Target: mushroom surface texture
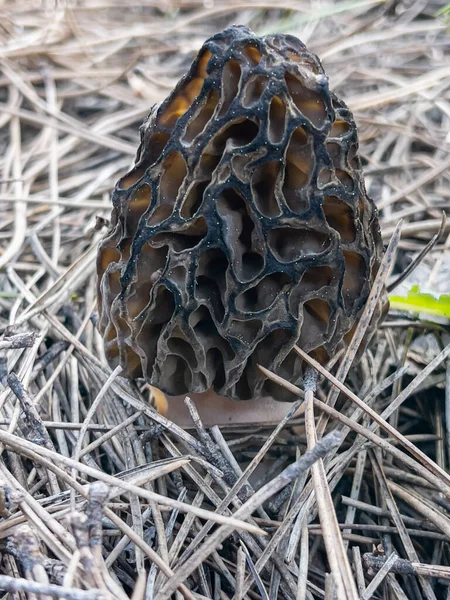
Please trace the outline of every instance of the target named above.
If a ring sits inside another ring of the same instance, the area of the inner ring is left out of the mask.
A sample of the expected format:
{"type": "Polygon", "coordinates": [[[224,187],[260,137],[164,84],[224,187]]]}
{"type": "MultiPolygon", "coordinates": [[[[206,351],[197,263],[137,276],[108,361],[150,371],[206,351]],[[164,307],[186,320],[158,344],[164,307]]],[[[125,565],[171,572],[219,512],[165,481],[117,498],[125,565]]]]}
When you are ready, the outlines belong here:
{"type": "MultiPolygon", "coordinates": [[[[110,366],[121,365],[129,378],[143,377],[152,385],[170,395],[214,390],[218,394],[240,400],[264,397],[292,401],[294,396],[262,375],[259,364],[298,384],[302,377],[302,361],[293,349],[295,343],[322,363],[349,343],[366,302],[383,253],[376,208],[366,193],[358,153],[357,129],[348,107],[329,90],[328,81],[320,62],[297,38],[286,35],[269,35],[259,38],[243,26],[232,26],[206,41],[190,68],[165,101],[153,108],[141,128],[141,139],[134,167],[118,181],[113,194],[112,220],[98,253],[98,292],[99,326],[110,366]]],[[[360,348],[360,355],[388,306],[385,294],[360,348]]]]}

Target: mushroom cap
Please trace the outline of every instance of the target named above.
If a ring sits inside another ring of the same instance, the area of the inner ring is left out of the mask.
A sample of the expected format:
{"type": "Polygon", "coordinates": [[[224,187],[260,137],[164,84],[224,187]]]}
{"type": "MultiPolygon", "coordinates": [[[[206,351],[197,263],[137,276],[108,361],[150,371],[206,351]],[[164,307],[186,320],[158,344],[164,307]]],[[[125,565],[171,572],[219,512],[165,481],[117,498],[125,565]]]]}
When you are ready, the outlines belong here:
{"type": "MultiPolygon", "coordinates": [[[[322,363],[350,341],[375,277],[383,251],[376,208],[365,189],[358,152],[357,128],[348,107],[329,90],[328,81],[320,62],[295,36],[273,35],[258,38],[246,27],[233,26],[206,41],[187,73],[164,102],[153,108],[140,130],[141,140],[134,167],[118,181],[112,196],[113,207],[110,227],[100,246],[98,257],[98,293],[99,329],[103,336],[107,360],[113,366],[120,364],[130,378],[144,377],[154,386],[171,395],[215,390],[219,394],[241,400],[269,396],[279,400],[293,400],[289,392],[267,380],[258,368],[258,363],[296,383],[302,376],[301,359],[293,349],[295,343],[322,363]]],[[[373,318],[359,353],[363,350],[388,305],[385,297],[373,318]]]]}

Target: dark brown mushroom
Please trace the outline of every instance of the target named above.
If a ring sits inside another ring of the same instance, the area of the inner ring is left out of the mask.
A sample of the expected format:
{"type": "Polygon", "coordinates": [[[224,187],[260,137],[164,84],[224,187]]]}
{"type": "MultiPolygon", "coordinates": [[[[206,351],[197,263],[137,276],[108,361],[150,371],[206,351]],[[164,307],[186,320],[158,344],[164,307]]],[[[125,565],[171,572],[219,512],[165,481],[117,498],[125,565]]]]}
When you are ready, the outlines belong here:
{"type": "MultiPolygon", "coordinates": [[[[153,109],[141,128],[141,141],[134,168],[119,180],[114,191],[111,225],[100,247],[98,258],[98,283],[99,328],[104,338],[107,359],[112,366],[121,364],[129,378],[142,377],[169,396],[211,390],[238,401],[268,396],[278,400],[293,400],[289,392],[265,379],[257,367],[258,363],[296,383],[301,379],[301,358],[292,350],[295,343],[323,363],[349,342],[365,304],[383,253],[376,208],[366,194],[358,151],[357,129],[349,109],[328,89],[328,81],[320,62],[299,40],[291,36],[271,35],[259,38],[245,27],[233,26],[205,42],[190,69],[163,103],[153,109]]],[[[360,351],[367,343],[387,305],[386,299],[375,315],[360,351]]]]}

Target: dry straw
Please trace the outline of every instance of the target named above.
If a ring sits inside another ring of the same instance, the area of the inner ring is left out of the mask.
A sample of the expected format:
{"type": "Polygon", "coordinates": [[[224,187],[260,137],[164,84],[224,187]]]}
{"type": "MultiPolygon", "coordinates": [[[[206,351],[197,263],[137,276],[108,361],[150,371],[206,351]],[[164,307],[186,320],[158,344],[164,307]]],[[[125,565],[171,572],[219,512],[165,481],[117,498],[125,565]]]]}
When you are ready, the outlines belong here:
{"type": "Polygon", "coordinates": [[[0,445],[0,588],[14,598],[121,599],[215,599],[408,598],[433,600],[448,597],[450,549],[450,380],[448,323],[432,323],[392,311],[358,368],[352,366],[356,345],[326,369],[312,362],[305,394],[275,374],[266,374],[299,396],[300,416],[288,417],[276,427],[204,428],[192,402],[186,401],[196,427],[188,432],[155,413],[142,393],[107,368],[95,322],[95,258],[114,183],[130,167],[137,145],[139,124],[152,105],[166,96],[208,36],[232,23],[243,23],[258,33],[286,32],[295,34],[323,59],[333,89],[349,103],[358,124],[368,190],[380,207],[383,238],[391,246],[354,341],[363,336],[382,281],[393,284],[441,228],[442,237],[427,248],[417,270],[424,285],[449,293],[449,225],[441,220],[449,201],[450,44],[445,22],[435,15],[442,2],[338,1],[320,5],[302,0],[280,3],[184,0],[127,2],[87,1],[2,3],[0,58],[0,445]]]}

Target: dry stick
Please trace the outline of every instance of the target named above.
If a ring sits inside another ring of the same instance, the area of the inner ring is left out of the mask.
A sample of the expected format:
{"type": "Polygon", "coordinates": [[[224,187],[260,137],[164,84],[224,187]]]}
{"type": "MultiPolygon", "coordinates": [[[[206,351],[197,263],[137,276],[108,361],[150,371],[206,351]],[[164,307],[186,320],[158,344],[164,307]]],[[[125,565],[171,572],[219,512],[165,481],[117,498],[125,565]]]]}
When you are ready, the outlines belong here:
{"type": "MultiPolygon", "coordinates": [[[[247,467],[242,475],[240,476],[220,503],[216,508],[216,512],[222,514],[237,495],[251,475],[260,463],[280,432],[296,412],[300,404],[297,401],[273,431],[252,461],[247,467]]],[[[206,523],[191,543],[188,549],[183,554],[183,561],[191,555],[193,550],[205,537],[211,529],[212,524],[206,523]]]]}
{"type": "MultiPolygon", "coordinates": [[[[39,460],[39,456],[50,459],[48,463],[48,469],[53,466],[50,461],[58,462],[78,471],[97,480],[103,481],[109,485],[123,489],[128,492],[135,494],[148,500],[157,502],[160,504],[170,506],[178,509],[182,512],[192,512],[197,516],[206,520],[210,519],[218,523],[234,527],[237,529],[243,529],[255,534],[266,535],[264,531],[254,525],[249,524],[235,518],[222,516],[207,510],[193,507],[190,505],[136,486],[129,482],[125,482],[115,477],[54,452],[31,443],[19,437],[0,430],[0,442],[4,444],[17,453],[32,457],[33,460],[39,460]]],[[[189,462],[187,459],[184,464],[189,462]]]]}
{"type": "Polygon", "coordinates": [[[394,551],[384,563],[382,567],[364,591],[361,596],[361,600],[370,600],[373,596],[376,590],[391,570],[398,557],[394,551]]]}
{"type": "Polygon", "coordinates": [[[445,420],[446,436],[447,458],[447,464],[450,465],[450,360],[446,366],[445,383],[445,420]]]}
{"type": "MultiPolygon", "coordinates": [[[[213,479],[210,472],[204,479],[191,465],[186,464],[183,469],[199,491],[194,499],[195,504],[200,505],[201,501],[200,497],[205,496],[209,502],[218,507],[222,500],[210,486],[213,479]]],[[[179,456],[179,451],[175,444],[163,435],[162,439],[168,451],[174,456],[179,456]]],[[[259,544],[253,537],[246,534],[240,534],[247,545],[251,545],[254,552],[258,552],[259,544]]],[[[185,520],[180,531],[179,536],[187,521],[192,523],[194,520],[194,515],[188,515],[185,520]]],[[[183,562],[185,553],[178,558],[178,566],[183,562]]],[[[217,562],[221,560],[216,551],[214,553],[214,560],[217,562]]],[[[235,501],[235,505],[240,509],[241,504],[235,501]]],[[[196,524],[196,529],[201,529],[201,524],[196,524]]],[[[227,574],[225,575],[230,582],[234,585],[234,580],[231,582],[227,574]]],[[[227,514],[231,513],[231,509],[227,509],[227,514]]],[[[187,531],[186,531],[182,539],[185,539],[187,531]]],[[[171,564],[175,563],[172,556],[171,564]]],[[[181,545],[178,550],[181,551],[181,545]]],[[[219,567],[222,571],[225,569],[219,567]]],[[[172,555],[172,548],[170,552],[172,555]]]]}
{"type": "MultiPolygon", "coordinates": [[[[310,512],[313,502],[313,494],[312,485],[308,484],[292,505],[267,545],[255,565],[258,571],[261,571],[270,559],[274,562],[279,562],[277,551],[277,547],[284,539],[287,534],[291,531],[293,522],[297,518],[302,521],[310,512]]],[[[244,591],[247,593],[253,582],[248,577],[245,583],[244,591]]],[[[301,473],[301,479],[306,480],[306,472],[301,473]]],[[[295,594],[298,586],[294,586],[292,596],[295,594]]],[[[286,563],[282,561],[282,564],[286,570],[286,563]]],[[[333,434],[338,435],[336,431],[333,434]]],[[[289,568],[287,572],[291,572],[289,568]]]]}
{"type": "MultiPolygon", "coordinates": [[[[450,68],[446,66],[439,69],[435,69],[431,73],[427,73],[418,77],[410,83],[406,83],[400,88],[396,87],[387,91],[383,92],[378,91],[374,93],[368,93],[364,95],[359,95],[358,99],[348,98],[347,102],[353,111],[363,110],[372,107],[387,104],[402,99],[406,96],[420,92],[429,88],[450,76],[450,68]]],[[[408,188],[398,199],[402,198],[409,192],[408,188]]]]}
{"type": "MultiPolygon", "coordinates": [[[[52,129],[50,135],[51,135],[49,153],[49,183],[52,207],[52,212],[55,216],[53,226],[52,247],[51,258],[53,266],[57,268],[61,245],[61,231],[58,208],[54,201],[59,197],[59,144],[58,133],[56,129],[52,129]]],[[[55,113],[58,109],[58,103],[56,86],[50,70],[47,66],[44,70],[44,80],[47,103],[51,111],[55,113]]],[[[19,76],[20,84],[26,85],[22,78],[24,72],[20,71],[19,76]]],[[[28,89],[32,89],[30,85],[28,89]]]]}
{"type": "Polygon", "coordinates": [[[33,346],[38,336],[37,332],[33,331],[31,332],[21,333],[13,335],[9,337],[4,337],[0,342],[0,350],[13,349],[19,349],[28,348],[33,346]]]}
{"type": "Polygon", "coordinates": [[[54,361],[59,358],[61,354],[69,348],[68,342],[64,341],[57,341],[40,357],[35,361],[31,375],[31,379],[35,379],[41,373],[54,361]]]}
{"type": "Polygon", "coordinates": [[[403,187],[402,190],[395,194],[390,198],[390,202],[392,203],[396,202],[401,199],[425,185],[443,173],[447,171],[450,167],[450,157],[445,160],[435,167],[427,171],[421,176],[416,178],[408,185],[403,187]]]}
{"type": "MultiPolygon", "coordinates": [[[[140,538],[132,528],[125,523],[109,508],[105,508],[105,516],[125,534],[130,540],[133,543],[145,553],[152,563],[156,564],[163,573],[168,577],[172,577],[175,573],[173,571],[153,549],[140,538]]],[[[177,588],[186,600],[195,600],[195,598],[182,582],[180,583],[177,588]]]]}
{"type": "MultiPolygon", "coordinates": [[[[272,569],[275,577],[280,585],[285,589],[284,593],[292,594],[296,591],[296,586],[294,578],[286,568],[281,553],[269,550],[274,544],[274,537],[268,543],[262,542],[261,545],[262,551],[254,547],[254,541],[246,535],[243,540],[250,550],[254,552],[257,558],[255,565],[256,571],[260,573],[269,559],[272,563],[272,569]],[[270,551],[268,559],[264,560],[263,556],[270,551]]],[[[291,407],[289,411],[269,436],[255,457],[243,473],[239,465],[222,435],[220,429],[216,426],[211,429],[211,433],[239,477],[238,481],[243,480],[248,482],[248,477],[253,473],[257,466],[263,459],[279,432],[285,425],[287,420],[295,414],[300,402],[296,402],[291,407]]],[[[268,516],[263,508],[259,507],[258,512],[264,518],[268,518],[268,516]]],[[[269,596],[275,595],[274,589],[269,589],[269,596]]],[[[248,488],[252,495],[254,492],[251,486],[248,488]]],[[[235,502],[237,498],[235,490],[235,502]]],[[[242,501],[249,497],[247,495],[242,501]]],[[[271,585],[275,585],[274,580],[271,585]]],[[[244,534],[240,536],[244,538],[244,534]]]]}
{"type": "MultiPolygon", "coordinates": [[[[280,540],[286,532],[286,528],[290,527],[289,522],[294,518],[295,518],[300,508],[297,502],[293,507],[289,514],[279,528],[272,539],[270,544],[275,543],[275,539],[280,540]]],[[[303,505],[302,512],[304,517],[305,513],[309,510],[310,500],[306,501],[300,497],[299,500],[303,505]]],[[[256,566],[260,568],[264,565],[267,558],[267,553],[268,552],[264,551],[256,566]]],[[[364,538],[364,541],[367,543],[368,538],[364,538]]],[[[248,585],[252,584],[249,581],[248,585]]],[[[356,536],[361,540],[363,539],[356,536]]]]}
{"type": "MultiPolygon", "coordinates": [[[[425,234],[429,232],[437,232],[441,229],[442,219],[428,219],[420,221],[407,223],[402,229],[402,232],[405,237],[410,237],[416,234],[425,234]]],[[[388,226],[383,229],[382,234],[383,240],[390,238],[394,231],[392,227],[388,226]]],[[[447,221],[444,232],[450,233],[450,223],[447,221]]],[[[411,245],[414,250],[422,247],[421,245],[411,245]]],[[[405,250],[409,247],[405,242],[405,250]]]]}
{"type": "Polygon", "coordinates": [[[406,490],[406,489],[389,480],[388,485],[392,492],[407,504],[413,507],[415,511],[424,516],[426,520],[431,522],[447,536],[450,537],[450,519],[434,507],[424,498],[419,494],[410,489],[406,490]]]}
{"type": "MultiPolygon", "coordinates": [[[[26,437],[32,437],[39,444],[53,451],[56,451],[53,443],[41,419],[33,400],[25,390],[22,384],[15,373],[11,372],[7,377],[7,381],[8,385],[18,400],[25,416],[25,422],[31,430],[32,435],[26,437]]],[[[48,473],[48,478],[52,495],[57,495],[61,491],[57,480],[52,473],[48,473]]]]}
{"type": "Polygon", "coordinates": [[[8,485],[16,494],[16,502],[19,504],[21,512],[29,523],[33,523],[35,527],[39,532],[40,536],[58,559],[65,563],[70,562],[71,554],[76,548],[75,542],[72,536],[67,534],[67,532],[59,522],[49,514],[47,510],[25,490],[9,471],[2,461],[0,461],[0,470],[8,485]]]}
{"type": "MultiPolygon", "coordinates": [[[[365,396],[364,401],[370,404],[375,397],[384,389],[394,381],[400,371],[392,374],[377,386],[371,390],[370,394],[365,396]]],[[[352,421],[357,422],[359,421],[360,413],[364,412],[358,408],[348,417],[352,421]]],[[[351,429],[344,426],[339,429],[342,436],[341,445],[348,433],[351,429]]],[[[335,455],[338,449],[336,448],[327,458],[328,466],[327,464],[327,469],[331,468],[330,467],[330,462],[335,455]]],[[[355,445],[355,451],[357,452],[359,447],[364,445],[366,439],[362,438],[357,447],[355,445]]],[[[293,544],[295,540],[291,538],[293,544]]],[[[296,529],[298,530],[298,526],[296,529]]]]}
{"type": "MultiPolygon", "coordinates": [[[[390,490],[381,465],[375,452],[370,451],[370,456],[374,473],[382,495],[386,503],[386,506],[397,529],[400,539],[410,561],[418,562],[418,556],[403,522],[401,518],[400,513],[390,490]]],[[[430,600],[436,600],[436,597],[428,581],[420,577],[419,578],[420,583],[423,590],[424,597],[430,600]]]]}
{"type": "Polygon", "coordinates": [[[306,520],[303,520],[302,525],[300,547],[300,554],[298,572],[298,584],[296,600],[306,600],[307,594],[308,562],[309,564],[309,534],[306,520]]]}
{"type": "MultiPolygon", "coordinates": [[[[355,507],[354,508],[367,513],[382,517],[390,516],[389,511],[371,504],[342,495],[341,500],[342,504],[355,507]]],[[[428,533],[436,533],[435,528],[426,523],[424,519],[410,517],[401,513],[401,517],[403,521],[413,527],[419,528],[422,531],[428,533]]],[[[375,524],[371,526],[377,527],[375,524]]],[[[385,470],[387,472],[386,467],[385,470]]]]}
{"type": "Polygon", "coordinates": [[[242,550],[243,550],[247,565],[254,583],[256,586],[260,595],[261,600],[270,600],[261,578],[258,570],[256,569],[249,552],[242,540],[240,542],[242,550]]]}
{"type": "Polygon", "coordinates": [[[83,280],[88,276],[89,266],[94,264],[97,251],[97,243],[92,243],[90,247],[66,269],[54,283],[28,306],[15,321],[16,326],[21,324],[42,313],[45,309],[50,310],[52,314],[55,314],[56,310],[72,292],[74,287],[81,279],[83,280]]]}
{"type": "MultiPolygon", "coordinates": [[[[300,459],[289,466],[281,473],[257,492],[234,513],[235,518],[247,518],[261,505],[308,469],[318,460],[324,456],[340,443],[340,436],[335,432],[331,432],[318,442],[312,450],[306,452],[300,459]]],[[[233,527],[226,525],[218,529],[207,538],[199,551],[184,563],[181,568],[176,569],[174,577],[165,584],[158,594],[157,600],[167,600],[176,588],[177,583],[185,580],[222,542],[226,538],[234,531],[233,527]]]]}
{"type": "MultiPolygon", "coordinates": [[[[402,220],[400,220],[394,231],[376,276],[371,290],[363,311],[357,325],[355,332],[343,358],[336,375],[337,380],[344,381],[348,373],[371,320],[373,313],[379,302],[382,294],[385,288],[385,282],[388,276],[392,266],[400,239],[402,224],[402,220]]],[[[328,395],[327,402],[329,406],[334,407],[340,392],[336,389],[332,389],[328,395]]],[[[318,428],[318,435],[321,435],[325,429],[326,424],[326,420],[322,420],[318,428]]]]}
{"type": "Polygon", "coordinates": [[[6,194],[4,195],[0,195],[0,202],[14,204],[17,200],[25,201],[29,204],[39,204],[45,206],[46,210],[49,210],[49,207],[55,205],[69,208],[78,209],[82,208],[88,211],[100,211],[104,210],[110,212],[111,208],[111,203],[109,202],[90,200],[82,201],[78,201],[75,199],[60,197],[55,198],[54,200],[50,200],[48,196],[43,196],[41,197],[37,194],[27,198],[17,198],[6,194]]]}
{"type": "MultiPolygon", "coordinates": [[[[450,476],[412,443],[392,426],[381,416],[366,404],[355,394],[335,377],[325,369],[316,361],[295,345],[294,350],[315,369],[327,379],[368,414],[377,424],[412,453],[416,460],[426,467],[437,477],[440,477],[450,488],[450,476]]],[[[432,362],[434,369],[447,356],[450,354],[450,343],[438,356],[432,362]]],[[[450,496],[450,490],[447,490],[446,494],[450,496]]],[[[389,406],[385,412],[389,410],[389,406]]]]}
{"type": "Polygon", "coordinates": [[[103,557],[102,550],[103,534],[102,521],[109,493],[109,489],[107,485],[102,482],[94,482],[88,486],[88,503],[85,509],[85,514],[87,518],[88,544],[93,556],[94,566],[99,572],[102,579],[109,590],[114,595],[116,589],[116,593],[120,598],[123,593],[123,589],[111,576],[105,564],[103,557]]]}
{"type": "Polygon", "coordinates": [[[333,577],[332,573],[325,573],[325,580],[324,593],[325,591],[324,600],[343,600],[343,596],[338,596],[338,590],[333,577]]]}
{"type": "MultiPolygon", "coordinates": [[[[187,515],[181,523],[176,536],[169,550],[169,564],[173,564],[178,558],[182,548],[185,543],[186,539],[190,533],[195,519],[194,515],[187,515]]],[[[192,502],[195,506],[200,506],[203,502],[205,494],[201,488],[199,488],[192,502]]],[[[205,479],[205,484],[210,485],[212,481],[212,477],[208,474],[205,479]]]]}
{"type": "Polygon", "coordinates": [[[80,550],[76,549],[68,565],[67,564],[67,569],[62,582],[63,587],[73,587],[73,582],[75,579],[77,572],[80,567],[80,561],[81,557],[80,550]]]}
{"type": "Polygon", "coordinates": [[[147,580],[147,575],[145,570],[141,570],[138,575],[132,595],[130,600],[144,600],[147,580]]]}
{"type": "Polygon", "coordinates": [[[238,548],[236,562],[236,578],[235,593],[232,600],[241,600],[244,594],[243,590],[243,586],[245,577],[245,573],[246,557],[243,550],[242,543],[238,548]]]}
{"type": "MultiPolygon", "coordinates": [[[[391,566],[391,572],[403,575],[421,575],[427,577],[439,578],[443,579],[450,580],[450,567],[439,565],[430,565],[422,563],[414,562],[396,557],[396,559],[391,566]]],[[[363,554],[363,560],[367,569],[378,570],[382,568],[386,560],[386,558],[382,556],[375,556],[370,553],[363,554]]]]}
{"type": "MultiPolygon", "coordinates": [[[[98,424],[94,423],[87,426],[87,431],[104,432],[104,434],[98,440],[102,439],[102,443],[107,440],[112,432],[118,433],[119,428],[125,427],[142,415],[141,411],[131,415],[127,421],[115,426],[111,425],[98,424]]],[[[42,420],[42,424],[46,429],[50,429],[74,431],[80,430],[84,423],[73,422],[53,421],[42,420]]],[[[154,426],[139,425],[134,427],[137,432],[149,432],[153,430],[154,426]]],[[[5,426],[10,425],[10,419],[5,419],[0,421],[0,426],[5,426]]],[[[96,440],[90,446],[97,447],[96,440]]],[[[81,455],[85,454],[85,449],[82,449],[81,455]]]]}
{"type": "MultiPolygon", "coordinates": [[[[71,344],[66,351],[65,356],[56,366],[52,374],[38,393],[36,397],[36,401],[37,403],[51,387],[56,380],[58,376],[65,366],[74,351],[75,346],[68,340],[71,344]]],[[[96,299],[88,309],[87,308],[86,314],[80,326],[75,334],[74,339],[79,340],[90,320],[90,316],[96,304],[96,299]]],[[[59,322],[55,317],[51,316],[50,323],[53,318],[58,324],[59,322]]],[[[44,315],[48,318],[48,314],[44,311],[44,315]]]]}
{"type": "MultiPolygon", "coordinates": [[[[44,567],[44,557],[42,553],[38,537],[29,525],[22,525],[15,531],[14,536],[17,546],[17,554],[22,566],[26,579],[45,585],[49,583],[48,575],[44,567]]],[[[48,600],[48,596],[44,596],[40,600],[48,600]]]]}
{"type": "Polygon", "coordinates": [[[109,596],[101,591],[94,590],[84,591],[73,588],[62,587],[56,585],[39,583],[25,579],[11,577],[4,575],[0,575],[0,589],[9,592],[22,592],[28,594],[33,593],[47,595],[56,598],[63,598],[69,600],[107,600],[109,596]]]}
{"type": "MultiPolygon", "coordinates": [[[[5,75],[36,108],[48,114],[48,126],[57,129],[60,123],[70,126],[75,135],[80,135],[80,131],[84,133],[83,130],[87,128],[86,135],[91,136],[91,140],[95,138],[92,132],[84,123],[66,113],[59,111],[54,102],[42,100],[35,92],[32,87],[25,82],[21,76],[22,74],[12,67],[6,59],[2,63],[2,70],[5,75]]],[[[118,138],[119,144],[124,142],[118,138]]],[[[39,113],[39,117],[44,116],[39,113]]]]}
{"type": "MultiPolygon", "coordinates": [[[[173,571],[169,567],[154,550],[139,537],[130,526],[125,523],[109,508],[105,507],[104,512],[106,517],[115,525],[137,546],[146,554],[153,563],[157,564],[160,569],[169,577],[173,575],[173,571]]],[[[59,478],[67,482],[79,494],[83,497],[88,497],[88,490],[71,477],[68,473],[58,467],[49,460],[39,456],[32,451],[26,450],[22,452],[32,460],[39,461],[48,469],[52,469],[59,478]]],[[[180,584],[178,588],[183,595],[188,600],[194,600],[194,598],[184,585],[180,584]]],[[[60,554],[56,550],[56,555],[60,554]]],[[[58,527],[61,527],[57,521],[58,527]]]]}
{"type": "Polygon", "coordinates": [[[206,431],[204,427],[194,402],[186,395],[184,402],[187,407],[196,430],[201,446],[201,452],[205,459],[217,468],[221,470],[223,474],[223,478],[227,485],[233,485],[236,480],[236,476],[226,458],[218,448],[212,439],[210,434],[206,431]]]}
{"type": "MultiPolygon", "coordinates": [[[[175,524],[179,514],[175,509],[171,514],[168,521],[165,524],[162,519],[160,510],[158,516],[161,521],[161,524],[163,528],[162,535],[159,539],[159,549],[165,561],[170,564],[168,545],[168,540],[171,540],[174,533],[175,524]]],[[[159,589],[163,577],[161,573],[156,575],[156,565],[152,565],[149,575],[149,581],[152,576],[153,581],[150,583],[154,586],[153,589],[159,589]]],[[[183,502],[187,494],[187,490],[184,486],[178,495],[177,499],[183,502]]],[[[152,507],[153,511],[153,515],[155,515],[154,504],[152,507]]],[[[156,535],[159,535],[158,530],[156,535]]],[[[150,586],[148,584],[147,590],[150,586]]]]}
{"type": "Polygon", "coordinates": [[[362,594],[366,586],[365,585],[364,573],[362,565],[360,549],[359,546],[352,546],[353,563],[355,572],[356,581],[359,593],[362,594]]]}
{"type": "MultiPolygon", "coordinates": [[[[108,430],[106,433],[95,440],[83,449],[80,452],[79,456],[80,460],[85,454],[88,454],[108,440],[113,437],[123,429],[130,425],[143,414],[140,412],[136,412],[125,420],[125,421],[111,428],[108,426],[106,426],[108,430]]],[[[89,426],[85,418],[85,422],[81,425],[80,423],[79,427],[83,427],[87,432],[90,428],[95,429],[95,425],[89,426]]]]}
{"type": "MultiPolygon", "coordinates": [[[[360,424],[314,397],[314,405],[319,409],[346,426],[385,451],[391,454],[397,459],[410,467],[413,471],[417,472],[435,488],[441,490],[450,497],[450,488],[448,485],[446,492],[441,478],[433,473],[425,469],[418,471],[421,466],[417,461],[398,449],[385,439],[380,437],[371,430],[360,425],[360,424]]],[[[293,393],[298,395],[299,388],[263,367],[259,366],[260,370],[271,380],[281,385],[293,393]]],[[[414,445],[416,452],[418,450],[414,445]]]]}
{"type": "MultiPolygon", "coordinates": [[[[113,383],[112,387],[115,393],[123,400],[178,437],[191,448],[201,456],[201,445],[193,436],[158,412],[147,403],[134,397],[123,383],[116,380],[113,383]]],[[[81,356],[89,362],[89,366],[94,366],[98,368],[102,375],[110,374],[111,370],[107,367],[93,354],[87,350],[79,340],[65,328],[55,316],[44,312],[44,315],[59,334],[71,344],[75,349],[79,351],[81,356]]]]}
{"type": "MultiPolygon", "coordinates": [[[[188,463],[183,469],[193,481],[193,482],[205,495],[211,502],[217,506],[221,504],[222,500],[217,495],[212,488],[209,487],[209,481],[203,480],[196,470],[191,467],[188,463]]],[[[261,551],[259,541],[257,541],[247,534],[243,533],[240,536],[253,552],[258,555],[261,551]]],[[[170,440],[166,439],[165,442],[169,451],[175,456],[179,456],[179,451],[170,440]]],[[[195,539],[181,556],[177,562],[180,567],[184,562],[186,555],[191,554],[190,547],[195,541],[195,539]]],[[[294,585],[293,579],[288,572],[283,572],[282,576],[287,587],[291,583],[294,585]]],[[[277,556],[272,558],[280,571],[283,567],[282,560],[277,556]]],[[[241,507],[240,502],[235,498],[231,500],[237,508],[241,507]]],[[[258,564],[265,551],[265,549],[258,560],[258,564]]],[[[226,509],[227,513],[231,513],[231,509],[226,509]]],[[[220,558],[215,555],[214,557],[216,561],[220,558]]]]}
{"type": "MultiPolygon", "coordinates": [[[[105,559],[105,564],[109,569],[119,557],[120,557],[130,541],[127,535],[123,535],[122,537],[114,547],[105,559]]],[[[151,517],[152,509],[152,505],[146,508],[142,514],[142,521],[144,522],[151,517]]]]}
{"type": "MultiPolygon", "coordinates": [[[[300,513],[295,518],[290,531],[284,554],[284,560],[289,565],[294,562],[299,542],[301,538],[303,525],[304,525],[303,517],[300,513]]],[[[289,512],[285,513],[283,517],[282,526],[291,512],[305,487],[306,483],[306,477],[297,480],[292,487],[288,506],[289,512]]],[[[296,452],[296,458],[298,459],[301,454],[300,449],[297,445],[296,452]]]]}
{"type": "MultiPolygon", "coordinates": [[[[14,232],[13,237],[9,245],[0,256],[0,270],[6,266],[11,261],[20,250],[25,240],[27,220],[26,212],[27,206],[26,201],[18,200],[14,203],[14,232]]],[[[16,198],[20,198],[24,197],[22,176],[21,143],[21,135],[20,120],[17,118],[12,119],[10,128],[12,144],[15,148],[15,154],[13,162],[13,177],[15,181],[14,185],[16,198]]]]}
{"type": "MultiPolygon", "coordinates": [[[[389,583],[389,584],[392,589],[393,597],[397,600],[410,600],[407,595],[406,595],[404,590],[393,575],[392,573],[388,575],[389,583]]],[[[416,594],[415,598],[418,598],[417,594],[416,594]]]]}
{"type": "MultiPolygon", "coordinates": [[[[357,499],[359,496],[362,484],[365,469],[367,450],[364,448],[357,453],[356,464],[350,494],[352,498],[357,499]]],[[[345,522],[347,524],[352,525],[354,521],[356,510],[354,506],[348,506],[346,511],[345,522]]],[[[352,529],[350,528],[343,531],[343,535],[350,534],[352,529]]],[[[346,541],[345,545],[348,550],[348,544],[346,541]]]]}
{"type": "MultiPolygon", "coordinates": [[[[358,599],[358,593],[344,546],[327,480],[326,474],[322,460],[319,460],[312,465],[311,472],[320,521],[322,526],[323,538],[329,563],[336,588],[338,599],[358,599]]],[[[317,443],[317,437],[314,416],[313,402],[316,388],[317,375],[310,366],[306,371],[304,378],[305,404],[305,422],[308,451],[312,451],[317,443]]]]}
{"type": "Polygon", "coordinates": [[[51,117],[47,117],[43,115],[39,115],[27,109],[17,109],[9,107],[5,103],[0,103],[0,112],[4,111],[12,116],[22,118],[24,121],[40,126],[44,125],[72,135],[85,140],[116,151],[120,151],[131,156],[135,156],[135,149],[134,145],[126,143],[119,138],[106,134],[95,133],[92,129],[87,127],[79,121],[75,127],[62,122],[57,122],[51,117]]]}
{"type": "MultiPolygon", "coordinates": [[[[393,233],[387,249],[381,263],[365,306],[357,324],[356,329],[343,358],[336,375],[337,380],[344,381],[350,369],[366,331],[370,324],[372,316],[380,300],[382,294],[385,289],[385,282],[388,276],[395,257],[400,238],[402,224],[402,220],[400,220],[393,233]]],[[[339,395],[339,390],[332,388],[328,395],[327,404],[333,408],[339,395]]],[[[317,433],[318,437],[322,436],[326,428],[327,418],[322,416],[318,424],[317,433]]]]}
{"type": "Polygon", "coordinates": [[[450,344],[448,344],[435,358],[431,360],[429,364],[418,374],[396,398],[389,403],[385,410],[381,413],[380,418],[387,420],[391,414],[397,410],[400,406],[418,387],[441,363],[445,361],[450,354],[450,344]]]}
{"type": "MultiPolygon", "coordinates": [[[[87,516],[83,513],[76,511],[72,511],[69,516],[68,519],[72,533],[76,541],[77,548],[80,553],[80,562],[84,570],[83,576],[86,585],[92,587],[100,589],[105,592],[111,591],[103,580],[102,574],[95,563],[89,544],[89,537],[88,533],[87,516]]],[[[125,600],[123,596],[123,591],[117,591],[117,600],[125,600]]]]}
{"type": "Polygon", "coordinates": [[[443,210],[442,217],[442,221],[440,229],[420,252],[394,281],[386,287],[388,294],[401,284],[419,265],[425,257],[434,247],[437,243],[444,232],[446,227],[447,219],[446,213],[443,210]]]}
{"type": "MultiPolygon", "coordinates": [[[[87,427],[95,413],[100,403],[108,391],[114,381],[121,372],[123,367],[118,366],[110,375],[102,387],[89,409],[84,420],[82,428],[79,433],[76,445],[74,450],[73,457],[74,461],[79,461],[83,442],[87,429],[87,427]]],[[[72,493],[72,503],[74,507],[75,497],[72,493]]],[[[76,479],[76,470],[72,474],[73,478],[76,479]]]]}
{"type": "MultiPolygon", "coordinates": [[[[130,391],[120,382],[116,381],[113,385],[114,391],[118,394],[121,399],[134,408],[141,411],[143,413],[153,421],[162,426],[177,437],[190,448],[192,448],[197,455],[202,457],[202,446],[194,437],[182,428],[159,413],[147,403],[131,395],[130,391]]],[[[100,364],[101,370],[105,370],[104,366],[100,364]]]]}

